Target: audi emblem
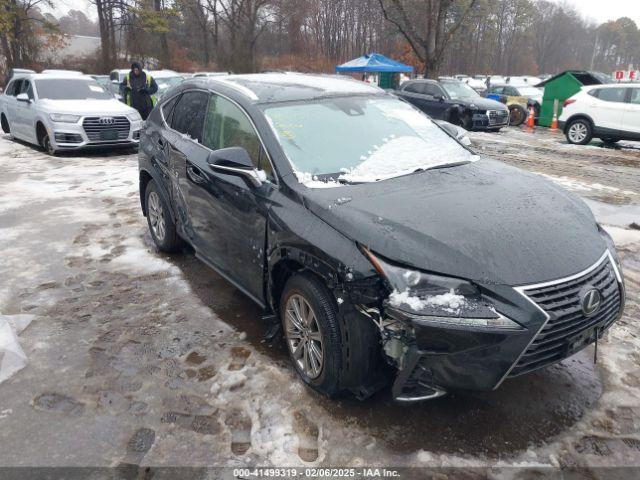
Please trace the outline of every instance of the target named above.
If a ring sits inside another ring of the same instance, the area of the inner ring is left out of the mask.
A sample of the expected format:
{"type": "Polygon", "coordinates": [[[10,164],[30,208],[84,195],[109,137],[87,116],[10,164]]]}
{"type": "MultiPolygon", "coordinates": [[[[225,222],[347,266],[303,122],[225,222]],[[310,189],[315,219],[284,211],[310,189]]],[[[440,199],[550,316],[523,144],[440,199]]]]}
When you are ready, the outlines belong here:
{"type": "Polygon", "coordinates": [[[98,120],[100,124],[105,125],[111,125],[115,124],[115,119],[112,117],[102,117],[98,120]]]}

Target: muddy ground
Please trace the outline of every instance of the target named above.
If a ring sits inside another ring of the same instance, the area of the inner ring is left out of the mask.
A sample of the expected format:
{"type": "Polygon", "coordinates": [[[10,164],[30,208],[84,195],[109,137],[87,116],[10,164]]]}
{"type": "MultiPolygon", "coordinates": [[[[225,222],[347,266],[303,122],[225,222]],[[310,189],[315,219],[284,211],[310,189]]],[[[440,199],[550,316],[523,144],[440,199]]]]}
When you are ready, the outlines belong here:
{"type": "Polygon", "coordinates": [[[640,328],[637,321],[640,279],[640,161],[640,144],[625,144],[619,149],[603,149],[597,141],[586,147],[568,146],[562,137],[540,130],[533,134],[510,128],[498,134],[470,134],[478,152],[544,175],[584,197],[620,247],[628,291],[625,315],[598,346],[598,363],[594,365],[591,347],[558,365],[530,375],[506,381],[497,392],[455,395],[407,407],[392,403],[388,390],[363,403],[349,398],[329,402],[306,389],[297,380],[282,345],[270,345],[262,341],[261,312],[238,291],[195,259],[190,251],[170,257],[154,250],[139,204],[135,154],[99,152],[51,157],[5,136],[0,141],[0,316],[31,321],[18,338],[29,363],[0,385],[0,466],[169,466],[320,465],[448,467],[495,467],[493,477],[523,478],[558,467],[584,467],[591,478],[611,478],[606,466],[640,466],[640,328]]]}

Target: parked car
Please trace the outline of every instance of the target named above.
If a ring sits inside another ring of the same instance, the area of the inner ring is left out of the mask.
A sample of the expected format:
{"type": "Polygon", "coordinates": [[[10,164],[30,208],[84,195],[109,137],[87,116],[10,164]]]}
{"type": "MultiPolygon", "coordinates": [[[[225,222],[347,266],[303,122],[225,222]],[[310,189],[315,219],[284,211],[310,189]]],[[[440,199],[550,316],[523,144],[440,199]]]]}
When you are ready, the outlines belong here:
{"type": "Polygon", "coordinates": [[[9,71],[4,81],[3,89],[4,87],[5,89],[9,82],[15,75],[20,74],[36,73],[34,70],[21,68],[11,68],[13,69],[9,69],[9,71]]]}
{"type": "Polygon", "coordinates": [[[527,86],[534,87],[543,81],[543,78],[529,75],[524,75],[526,76],[510,77],[507,83],[516,86],[527,86]]]}
{"type": "Polygon", "coordinates": [[[84,74],[83,72],[74,70],[60,69],[45,69],[40,72],[40,73],[45,74],[51,74],[67,76],[83,76],[84,74]]]}
{"type": "Polygon", "coordinates": [[[565,134],[569,143],[583,145],[588,143],[594,138],[600,138],[606,143],[614,143],[620,140],[640,140],[640,85],[626,84],[610,84],[606,85],[596,85],[583,87],[579,92],[565,101],[562,112],[559,118],[559,126],[565,134]]]}
{"type": "Polygon", "coordinates": [[[481,97],[478,93],[466,84],[453,79],[429,80],[418,79],[403,83],[396,94],[414,105],[435,119],[440,119],[463,127],[468,130],[477,129],[492,130],[497,131],[508,124],[509,116],[509,111],[506,106],[499,102],[481,97]]]}
{"type": "Polygon", "coordinates": [[[112,82],[119,84],[123,82],[126,76],[130,71],[129,67],[125,69],[115,69],[110,72],[110,78],[112,82]]]}
{"type": "Polygon", "coordinates": [[[142,121],[137,111],[119,102],[92,78],[84,75],[72,76],[62,73],[50,74],[19,74],[13,78],[0,98],[0,121],[3,131],[18,139],[38,145],[50,154],[54,154],[60,151],[92,147],[137,147],[142,121]]]}
{"type": "Polygon", "coordinates": [[[463,80],[462,81],[468,85],[476,91],[479,95],[483,95],[486,91],[487,89],[485,81],[478,79],[469,77],[463,80]]]}
{"type": "Polygon", "coordinates": [[[95,79],[97,83],[103,87],[107,91],[113,95],[113,97],[120,101],[123,101],[123,97],[121,93],[120,84],[112,81],[109,75],[91,75],[91,77],[95,79]]]}
{"type": "Polygon", "coordinates": [[[197,77],[213,77],[230,75],[231,73],[232,72],[221,71],[219,72],[197,72],[192,76],[197,77]]]}
{"type": "Polygon", "coordinates": [[[156,99],[160,99],[168,89],[181,83],[186,79],[183,76],[169,72],[165,71],[157,71],[155,72],[149,72],[155,80],[158,86],[158,90],[155,95],[156,99]]]}
{"type": "Polygon", "coordinates": [[[199,257],[265,310],[264,320],[281,326],[292,363],[304,383],[329,397],[348,390],[363,399],[393,380],[393,398],[404,401],[430,399],[455,390],[494,390],[506,379],[556,363],[595,341],[623,313],[624,285],[615,248],[584,202],[543,177],[479,156],[455,140],[417,108],[380,89],[360,82],[302,74],[257,74],[212,78],[193,78],[172,89],[152,111],[142,136],[139,160],[140,200],[152,239],[161,251],[177,252],[186,241],[199,257]]]}
{"type": "Polygon", "coordinates": [[[543,89],[530,86],[516,86],[507,84],[502,86],[494,86],[488,89],[486,96],[499,101],[504,104],[509,108],[510,116],[509,124],[516,126],[521,125],[527,118],[530,108],[534,109],[534,119],[538,119],[542,102],[543,93],[543,89]]]}

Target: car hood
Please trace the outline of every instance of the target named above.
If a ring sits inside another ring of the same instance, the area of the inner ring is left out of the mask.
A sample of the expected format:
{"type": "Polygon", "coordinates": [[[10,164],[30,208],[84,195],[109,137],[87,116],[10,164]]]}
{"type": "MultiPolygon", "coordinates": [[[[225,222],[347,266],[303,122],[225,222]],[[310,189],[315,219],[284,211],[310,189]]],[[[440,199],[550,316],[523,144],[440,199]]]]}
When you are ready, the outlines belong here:
{"type": "Polygon", "coordinates": [[[466,165],[427,171],[380,182],[323,189],[306,189],[303,194],[307,207],[316,215],[342,233],[390,260],[419,269],[473,280],[482,283],[518,286],[558,279],[584,270],[600,258],[606,247],[591,211],[581,200],[538,175],[525,172],[495,161],[483,159],[466,165]]]}
{"type": "Polygon", "coordinates": [[[497,101],[482,97],[475,97],[471,98],[466,98],[453,101],[463,101],[467,105],[474,105],[480,110],[507,110],[507,107],[503,104],[497,101]]]}
{"type": "Polygon", "coordinates": [[[102,100],[52,100],[48,99],[40,101],[41,106],[48,111],[52,113],[67,113],[79,115],[125,115],[134,111],[132,108],[113,98],[102,100]]]}

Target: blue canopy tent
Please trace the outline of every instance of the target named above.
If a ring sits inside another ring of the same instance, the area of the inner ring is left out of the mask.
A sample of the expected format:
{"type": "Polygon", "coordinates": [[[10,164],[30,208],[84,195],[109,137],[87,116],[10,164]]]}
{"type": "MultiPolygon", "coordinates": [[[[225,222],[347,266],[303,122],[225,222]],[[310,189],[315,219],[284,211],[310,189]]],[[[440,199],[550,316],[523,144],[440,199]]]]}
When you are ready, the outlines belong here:
{"type": "Polygon", "coordinates": [[[394,88],[394,74],[399,73],[409,73],[413,72],[413,67],[391,59],[383,55],[376,53],[370,53],[357,58],[340,65],[336,66],[336,73],[376,73],[380,75],[379,86],[383,88],[394,88]]]}

